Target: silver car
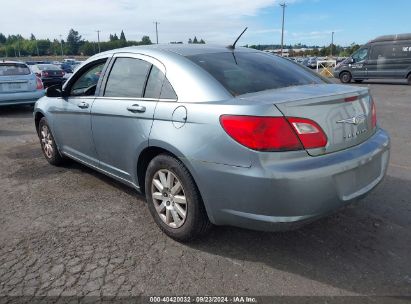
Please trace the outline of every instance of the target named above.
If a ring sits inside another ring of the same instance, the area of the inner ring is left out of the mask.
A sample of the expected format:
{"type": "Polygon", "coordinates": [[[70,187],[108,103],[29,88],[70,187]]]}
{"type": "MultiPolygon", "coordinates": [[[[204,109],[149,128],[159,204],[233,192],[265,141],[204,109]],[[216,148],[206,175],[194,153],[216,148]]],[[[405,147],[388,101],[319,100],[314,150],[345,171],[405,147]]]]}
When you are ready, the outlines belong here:
{"type": "Polygon", "coordinates": [[[158,226],[168,235],[180,241],[185,241],[198,237],[209,229],[211,225],[229,225],[260,230],[281,230],[293,228],[328,214],[366,195],[384,178],[389,160],[390,139],[386,132],[377,126],[375,106],[367,88],[333,84],[306,68],[282,58],[246,48],[230,48],[215,46],[154,45],[119,49],[95,55],[82,64],[62,87],[49,87],[46,96],[37,102],[34,110],[35,122],[44,155],[51,164],[58,165],[68,158],[83,163],[132,187],[146,195],[149,210],[158,226]]]}
{"type": "Polygon", "coordinates": [[[0,106],[23,104],[34,104],[39,98],[44,96],[45,92],[41,79],[36,76],[25,63],[12,61],[0,61],[0,106]]]}

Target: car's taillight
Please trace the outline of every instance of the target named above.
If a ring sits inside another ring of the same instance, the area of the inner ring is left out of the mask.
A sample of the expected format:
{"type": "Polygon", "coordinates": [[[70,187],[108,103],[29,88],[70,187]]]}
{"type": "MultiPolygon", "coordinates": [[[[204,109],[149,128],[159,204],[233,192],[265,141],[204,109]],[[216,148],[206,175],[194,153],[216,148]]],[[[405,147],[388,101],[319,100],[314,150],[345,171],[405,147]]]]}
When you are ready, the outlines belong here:
{"type": "Polygon", "coordinates": [[[222,115],[220,118],[220,123],[229,136],[241,144],[251,149],[261,151],[282,151],[299,150],[303,149],[301,143],[290,125],[284,117],[270,117],[248,116],[222,115]]]}
{"type": "Polygon", "coordinates": [[[249,116],[223,115],[220,118],[220,123],[229,136],[241,144],[251,149],[261,151],[288,151],[324,147],[327,143],[327,137],[320,127],[314,122],[308,119],[289,117],[271,117],[249,116]]]}
{"type": "Polygon", "coordinates": [[[41,90],[44,89],[43,83],[42,82],[40,78],[38,77],[36,77],[36,88],[37,90],[41,90]]]}
{"type": "Polygon", "coordinates": [[[41,77],[48,77],[49,75],[47,71],[42,71],[41,73],[41,77]]]}
{"type": "Polygon", "coordinates": [[[372,125],[373,129],[376,128],[377,123],[376,108],[375,103],[372,97],[371,99],[370,97],[371,107],[372,121],[372,125]]]}
{"type": "Polygon", "coordinates": [[[325,133],[319,125],[315,122],[309,119],[292,117],[287,117],[287,119],[293,127],[302,143],[305,149],[311,149],[325,147],[327,143],[327,137],[325,133]]]}

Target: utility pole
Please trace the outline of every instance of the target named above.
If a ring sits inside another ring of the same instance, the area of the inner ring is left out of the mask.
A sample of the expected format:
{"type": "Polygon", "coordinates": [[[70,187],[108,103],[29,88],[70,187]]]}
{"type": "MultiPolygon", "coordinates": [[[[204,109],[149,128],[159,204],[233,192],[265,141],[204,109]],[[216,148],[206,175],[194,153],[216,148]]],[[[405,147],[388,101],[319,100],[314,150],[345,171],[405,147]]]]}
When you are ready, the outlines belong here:
{"type": "Polygon", "coordinates": [[[331,48],[331,58],[333,56],[333,52],[334,38],[334,30],[332,33],[331,48]]]}
{"type": "Polygon", "coordinates": [[[156,22],[152,22],[155,24],[156,30],[156,42],[158,45],[158,26],[159,22],[155,21],[156,22]]]}
{"type": "Polygon", "coordinates": [[[284,39],[284,30],[285,14],[285,10],[286,6],[287,6],[285,2],[279,5],[281,6],[283,11],[282,12],[282,27],[281,44],[281,56],[283,56],[284,39]]]}
{"type": "Polygon", "coordinates": [[[64,55],[63,54],[63,50],[62,39],[62,35],[59,35],[60,39],[61,54],[63,60],[64,55]]]}
{"type": "Polygon", "coordinates": [[[100,45],[100,37],[99,39],[100,30],[95,31],[97,32],[98,40],[98,52],[100,53],[101,52],[100,45]]]}

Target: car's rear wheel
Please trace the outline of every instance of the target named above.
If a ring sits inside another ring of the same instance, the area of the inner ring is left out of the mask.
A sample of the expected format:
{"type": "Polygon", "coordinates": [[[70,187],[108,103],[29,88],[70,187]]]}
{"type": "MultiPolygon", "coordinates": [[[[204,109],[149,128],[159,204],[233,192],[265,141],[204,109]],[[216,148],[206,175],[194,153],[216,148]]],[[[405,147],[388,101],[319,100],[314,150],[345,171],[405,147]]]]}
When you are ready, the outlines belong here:
{"type": "Polygon", "coordinates": [[[409,74],[408,77],[408,84],[411,85],[411,74],[409,74]]]}
{"type": "Polygon", "coordinates": [[[189,241],[199,237],[209,230],[211,225],[208,218],[198,190],[191,175],[183,164],[175,158],[165,154],[160,154],[152,160],[148,166],[146,173],[145,186],[146,196],[149,209],[156,223],[161,229],[165,233],[172,238],[181,241],[189,241]]]}
{"type": "Polygon", "coordinates": [[[350,73],[346,71],[344,72],[342,72],[339,77],[341,82],[344,83],[350,83],[352,78],[352,77],[351,73],[350,73]]]}
{"type": "Polygon", "coordinates": [[[63,157],[60,154],[49,126],[45,117],[43,117],[39,122],[38,131],[38,135],[40,140],[42,151],[47,161],[51,164],[57,166],[61,165],[64,161],[63,157]]]}

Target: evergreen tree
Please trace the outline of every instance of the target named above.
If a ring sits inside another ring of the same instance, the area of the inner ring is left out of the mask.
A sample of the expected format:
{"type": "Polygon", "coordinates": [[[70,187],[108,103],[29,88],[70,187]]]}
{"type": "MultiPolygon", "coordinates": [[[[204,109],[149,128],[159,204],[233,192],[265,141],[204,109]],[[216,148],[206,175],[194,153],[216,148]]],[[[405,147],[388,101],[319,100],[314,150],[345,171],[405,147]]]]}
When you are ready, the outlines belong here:
{"type": "Polygon", "coordinates": [[[191,44],[193,43],[192,39],[190,38],[189,37],[188,43],[191,44]]]}
{"type": "Polygon", "coordinates": [[[123,30],[122,29],[120,36],[120,40],[125,41],[126,41],[126,38],[123,30]]]}
{"type": "Polygon", "coordinates": [[[30,40],[32,41],[36,40],[36,38],[33,33],[31,33],[30,40]]]}
{"type": "Polygon", "coordinates": [[[151,40],[150,40],[149,36],[143,36],[141,42],[142,45],[148,45],[152,44],[151,40]]]}
{"type": "Polygon", "coordinates": [[[193,44],[198,44],[198,41],[196,35],[193,40],[193,44]]]}
{"type": "Polygon", "coordinates": [[[5,44],[7,40],[6,36],[4,34],[0,33],[0,43],[5,44]]]}

